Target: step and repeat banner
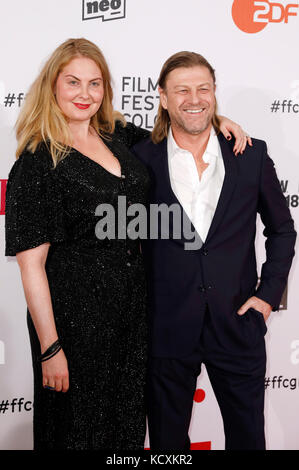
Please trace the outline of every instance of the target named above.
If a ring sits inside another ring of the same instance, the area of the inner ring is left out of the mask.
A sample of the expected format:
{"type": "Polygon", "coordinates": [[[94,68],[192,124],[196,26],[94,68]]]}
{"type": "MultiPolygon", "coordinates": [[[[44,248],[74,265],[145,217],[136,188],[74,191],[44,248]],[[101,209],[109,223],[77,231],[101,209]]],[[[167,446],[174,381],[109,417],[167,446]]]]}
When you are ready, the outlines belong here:
{"type": "MultiPolygon", "coordinates": [[[[29,87],[46,59],[60,43],[71,37],[85,37],[99,45],[107,59],[113,78],[115,108],[125,114],[127,120],[150,130],[153,126],[159,102],[157,80],[161,66],[170,55],[181,50],[195,51],[204,55],[216,70],[218,100],[220,112],[237,122],[252,136],[266,140],[270,156],[274,160],[281,186],[294,219],[297,230],[299,225],[299,162],[298,139],[299,107],[299,72],[296,48],[299,38],[299,2],[293,0],[265,1],[243,0],[103,0],[97,1],[75,0],[17,0],[1,3],[0,36],[0,226],[1,234],[0,275],[0,449],[32,449],[32,426],[33,400],[31,358],[26,323],[26,306],[16,259],[4,256],[5,195],[8,173],[15,160],[16,141],[14,131],[15,122],[29,87]]],[[[266,391],[265,413],[267,449],[299,449],[299,277],[298,260],[295,258],[279,312],[273,313],[268,321],[268,332],[266,338],[268,361],[265,385],[266,391]]],[[[224,448],[224,436],[221,416],[204,368],[197,385],[190,431],[192,449],[205,449],[220,450],[224,448]]],[[[258,219],[256,243],[259,269],[265,258],[262,224],[258,219]]],[[[146,436],[145,447],[149,445],[146,436]]]]}

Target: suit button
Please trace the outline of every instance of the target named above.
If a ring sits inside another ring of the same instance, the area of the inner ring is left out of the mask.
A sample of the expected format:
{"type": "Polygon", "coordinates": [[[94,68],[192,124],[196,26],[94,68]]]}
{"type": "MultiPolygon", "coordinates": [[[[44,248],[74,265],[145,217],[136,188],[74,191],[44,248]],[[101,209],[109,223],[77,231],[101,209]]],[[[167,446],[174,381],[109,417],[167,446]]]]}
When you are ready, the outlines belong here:
{"type": "Polygon", "coordinates": [[[131,265],[131,263],[128,262],[127,265],[129,268],[131,265]]]}
{"type": "Polygon", "coordinates": [[[204,250],[203,253],[204,256],[207,256],[208,255],[208,251],[206,250],[204,250]]]}
{"type": "Polygon", "coordinates": [[[199,289],[201,292],[206,292],[206,288],[202,285],[201,286],[200,284],[199,289]]]}

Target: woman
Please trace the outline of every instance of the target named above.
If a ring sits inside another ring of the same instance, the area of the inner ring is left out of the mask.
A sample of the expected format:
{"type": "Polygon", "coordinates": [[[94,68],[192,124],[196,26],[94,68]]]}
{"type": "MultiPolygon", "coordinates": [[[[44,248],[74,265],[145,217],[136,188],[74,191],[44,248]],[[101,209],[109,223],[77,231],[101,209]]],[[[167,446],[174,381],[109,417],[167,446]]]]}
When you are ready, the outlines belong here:
{"type": "MultiPolygon", "coordinates": [[[[144,273],[138,240],[117,238],[100,240],[95,236],[95,208],[102,203],[109,203],[115,208],[117,220],[118,196],[125,196],[128,202],[145,204],[149,178],[146,170],[127,149],[149,133],[130,124],[126,125],[121,115],[113,111],[110,75],[105,59],[96,45],[84,39],[69,39],[55,50],[31,88],[17,123],[18,157],[9,175],[6,206],[6,255],[16,255],[20,269],[28,310],[28,324],[32,350],[34,377],[34,449],[143,449],[145,429],[143,394],[145,377],[146,345],[146,302],[144,273]]],[[[245,147],[245,138],[240,128],[226,121],[229,130],[237,129],[239,139],[236,147],[239,152],[245,147]]]]}

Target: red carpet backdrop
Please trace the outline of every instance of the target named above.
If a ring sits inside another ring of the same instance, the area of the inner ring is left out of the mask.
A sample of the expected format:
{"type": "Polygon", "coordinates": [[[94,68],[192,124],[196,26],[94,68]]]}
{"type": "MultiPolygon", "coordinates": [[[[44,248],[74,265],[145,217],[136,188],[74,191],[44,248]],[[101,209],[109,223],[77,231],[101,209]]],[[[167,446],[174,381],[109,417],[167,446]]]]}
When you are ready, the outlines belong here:
{"type": "MultiPolygon", "coordinates": [[[[96,43],[103,51],[110,66],[114,82],[115,108],[124,113],[128,120],[151,130],[155,119],[158,102],[157,78],[163,62],[172,54],[181,50],[196,51],[205,56],[216,70],[218,100],[220,112],[241,124],[250,135],[267,141],[270,156],[274,160],[281,185],[298,231],[299,213],[299,163],[298,140],[299,104],[299,72],[296,48],[299,38],[299,2],[293,0],[265,1],[243,0],[103,0],[97,1],[75,0],[17,0],[1,3],[0,52],[1,63],[0,80],[0,223],[1,234],[0,277],[0,449],[32,449],[32,412],[33,408],[31,358],[26,323],[26,307],[18,268],[15,258],[4,257],[5,190],[8,174],[15,158],[16,141],[14,134],[14,125],[29,87],[47,57],[61,42],[71,37],[84,37],[96,43]]],[[[299,278],[298,259],[295,259],[279,311],[271,314],[266,341],[268,357],[265,412],[267,449],[299,449],[299,278]]],[[[194,408],[190,431],[193,449],[224,449],[224,437],[221,416],[204,368],[194,398],[194,408]]],[[[256,242],[259,269],[264,260],[263,226],[259,219],[256,242]]],[[[148,447],[147,436],[144,447],[148,447]]]]}

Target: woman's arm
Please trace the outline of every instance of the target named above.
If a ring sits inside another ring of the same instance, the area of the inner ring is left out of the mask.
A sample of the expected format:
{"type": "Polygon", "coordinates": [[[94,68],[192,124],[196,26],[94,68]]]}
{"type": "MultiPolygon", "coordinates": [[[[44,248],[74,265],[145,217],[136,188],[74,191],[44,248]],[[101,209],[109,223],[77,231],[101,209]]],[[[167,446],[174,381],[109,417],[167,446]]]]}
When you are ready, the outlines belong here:
{"type": "MultiPolygon", "coordinates": [[[[40,246],[17,253],[16,257],[20,268],[22,281],[27,305],[39,339],[42,355],[58,338],[52,307],[52,303],[45,266],[46,261],[50,244],[46,242],[40,246]]],[[[47,385],[54,388],[58,391],[66,392],[69,387],[69,378],[67,361],[63,351],[61,349],[57,354],[50,359],[42,363],[43,381],[43,386],[47,385]]]]}
{"type": "Polygon", "coordinates": [[[235,154],[241,153],[242,154],[247,144],[247,143],[252,147],[252,142],[250,137],[238,124],[223,116],[218,116],[220,121],[220,129],[223,135],[229,140],[231,139],[231,132],[235,138],[235,144],[233,150],[235,154]]]}

